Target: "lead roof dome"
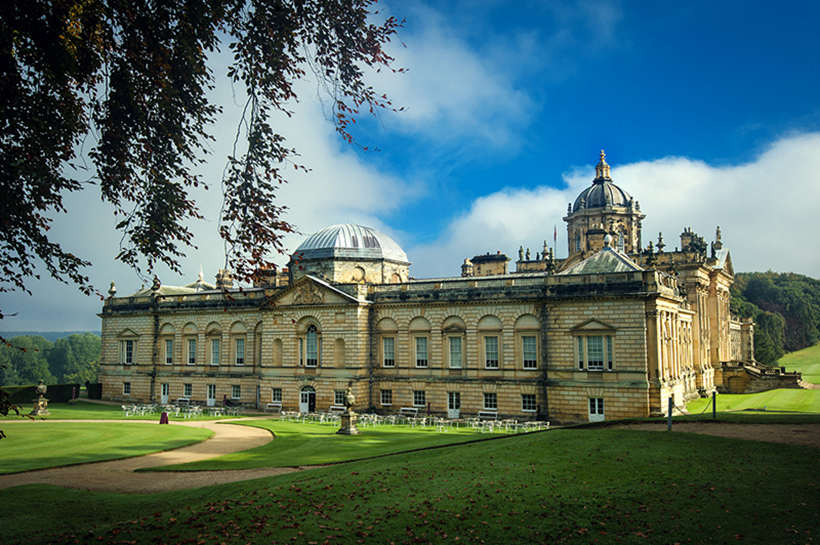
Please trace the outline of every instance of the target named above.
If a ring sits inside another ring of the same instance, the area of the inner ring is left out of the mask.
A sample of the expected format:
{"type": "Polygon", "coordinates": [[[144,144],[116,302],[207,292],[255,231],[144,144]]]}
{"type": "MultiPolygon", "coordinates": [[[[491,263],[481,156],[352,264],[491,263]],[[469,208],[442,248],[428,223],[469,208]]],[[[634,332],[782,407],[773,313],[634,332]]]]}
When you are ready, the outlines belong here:
{"type": "Polygon", "coordinates": [[[581,192],[575,201],[572,208],[572,213],[584,208],[601,208],[609,206],[618,206],[625,207],[629,206],[632,201],[632,197],[613,182],[610,176],[610,167],[605,160],[605,154],[602,149],[599,162],[596,166],[596,177],[593,181],[592,185],[581,192]]]}
{"type": "Polygon", "coordinates": [[[301,259],[308,259],[338,257],[376,259],[384,259],[409,264],[406,253],[402,249],[391,237],[373,228],[355,224],[337,224],[325,228],[311,235],[295,250],[294,255],[298,254],[301,259]]]}

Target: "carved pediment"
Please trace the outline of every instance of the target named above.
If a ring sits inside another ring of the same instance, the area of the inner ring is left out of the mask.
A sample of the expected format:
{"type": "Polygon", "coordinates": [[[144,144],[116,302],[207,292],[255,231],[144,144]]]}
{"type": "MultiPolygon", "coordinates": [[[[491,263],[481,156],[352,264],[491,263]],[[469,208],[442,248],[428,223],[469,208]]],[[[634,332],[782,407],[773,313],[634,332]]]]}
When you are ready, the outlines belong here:
{"type": "Polygon", "coordinates": [[[577,325],[571,329],[571,333],[591,333],[612,332],[616,331],[614,327],[605,323],[594,319],[590,319],[577,325]]]}
{"type": "Polygon", "coordinates": [[[283,292],[271,302],[276,306],[301,305],[318,305],[351,303],[358,302],[355,298],[329,285],[314,279],[310,276],[304,276],[297,281],[294,285],[283,292]]]}

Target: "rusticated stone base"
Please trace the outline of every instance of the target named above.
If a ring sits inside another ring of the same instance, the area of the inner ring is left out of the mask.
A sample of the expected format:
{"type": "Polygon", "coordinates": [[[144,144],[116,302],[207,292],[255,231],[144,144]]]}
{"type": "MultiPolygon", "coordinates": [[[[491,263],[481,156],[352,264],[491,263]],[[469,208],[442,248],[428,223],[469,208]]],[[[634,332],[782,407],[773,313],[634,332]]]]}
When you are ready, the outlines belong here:
{"type": "Polygon", "coordinates": [[[356,426],[356,422],[357,418],[355,412],[351,411],[343,413],[340,417],[341,419],[341,428],[335,433],[346,435],[356,435],[360,433],[356,426]]]}

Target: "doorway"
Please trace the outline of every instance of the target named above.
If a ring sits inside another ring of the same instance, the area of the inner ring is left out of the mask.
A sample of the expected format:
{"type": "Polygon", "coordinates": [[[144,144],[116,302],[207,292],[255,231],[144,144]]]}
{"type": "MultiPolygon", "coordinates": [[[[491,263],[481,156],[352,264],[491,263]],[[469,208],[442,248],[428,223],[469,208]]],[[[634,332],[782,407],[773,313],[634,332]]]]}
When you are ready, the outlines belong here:
{"type": "Polygon", "coordinates": [[[207,407],[211,407],[215,406],[216,400],[216,384],[208,384],[207,389],[207,407]]]}
{"type": "Polygon", "coordinates": [[[161,397],[160,401],[163,405],[168,403],[169,395],[169,384],[167,383],[162,383],[161,386],[161,397]]]}
{"type": "Polygon", "coordinates": [[[448,392],[448,418],[453,419],[460,418],[460,392],[448,392]]]}
{"type": "Polygon", "coordinates": [[[308,413],[315,412],[316,406],[316,393],[314,388],[310,386],[304,386],[300,393],[300,398],[299,409],[300,413],[308,413]]]}
{"type": "Polygon", "coordinates": [[[604,398],[589,398],[589,422],[600,422],[605,420],[604,407],[604,398]]]}

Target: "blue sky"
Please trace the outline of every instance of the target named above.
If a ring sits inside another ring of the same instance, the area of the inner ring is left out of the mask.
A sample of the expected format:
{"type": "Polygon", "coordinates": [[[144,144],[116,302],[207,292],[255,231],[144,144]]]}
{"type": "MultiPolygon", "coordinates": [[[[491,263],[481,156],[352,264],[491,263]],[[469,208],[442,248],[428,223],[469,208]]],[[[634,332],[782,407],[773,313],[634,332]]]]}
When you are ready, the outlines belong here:
{"type": "MultiPolygon", "coordinates": [[[[820,71],[818,67],[820,4],[815,2],[773,3],[733,2],[453,2],[379,2],[384,11],[408,20],[392,50],[407,74],[373,74],[373,82],[407,110],[360,121],[359,142],[380,148],[380,152],[365,152],[339,141],[316,96],[316,82],[303,81],[295,119],[283,119],[279,126],[313,171],[296,175],[280,194],[302,234],[286,239],[294,249],[303,237],[331,223],[356,222],[376,227],[392,235],[408,252],[414,277],[457,275],[462,258],[499,249],[514,257],[520,244],[536,249],[558,229],[557,256],[565,255],[566,245],[562,219],[567,205],[591,180],[599,150],[605,147],[615,182],[638,199],[645,214],[644,240],[655,239],[660,230],[671,250],[685,225],[710,238],[719,224],[737,270],[793,271],[820,277],[815,218],[820,200],[820,71]]],[[[91,190],[67,198],[69,214],[55,218],[55,231],[68,248],[95,261],[90,276],[104,292],[114,279],[122,296],[140,288],[135,274],[113,260],[119,240],[109,211],[91,190]]],[[[100,300],[82,296],[74,288],[46,280],[31,283],[35,295],[8,294],[0,297],[3,311],[18,314],[0,322],[0,330],[99,329],[100,300]]],[[[172,285],[193,280],[201,267],[211,279],[222,262],[222,246],[216,234],[219,195],[213,191],[198,196],[206,220],[194,227],[198,247],[189,251],[184,279],[160,269],[161,281],[172,285]]],[[[237,120],[242,93],[220,79],[212,97],[226,108],[214,131],[213,156],[202,170],[216,188],[237,120]]],[[[215,70],[224,65],[225,57],[214,57],[215,70]]]]}

